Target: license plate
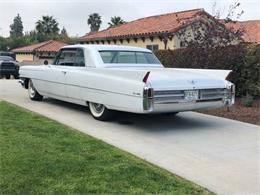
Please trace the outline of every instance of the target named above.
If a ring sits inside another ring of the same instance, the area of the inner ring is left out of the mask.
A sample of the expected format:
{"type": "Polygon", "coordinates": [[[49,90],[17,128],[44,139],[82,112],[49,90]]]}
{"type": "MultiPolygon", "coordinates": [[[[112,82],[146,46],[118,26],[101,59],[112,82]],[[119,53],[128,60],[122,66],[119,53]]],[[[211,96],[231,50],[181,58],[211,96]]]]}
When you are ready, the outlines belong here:
{"type": "Polygon", "coordinates": [[[198,100],[198,94],[199,96],[198,90],[188,90],[186,91],[185,92],[185,99],[190,101],[197,100],[198,100]]]}

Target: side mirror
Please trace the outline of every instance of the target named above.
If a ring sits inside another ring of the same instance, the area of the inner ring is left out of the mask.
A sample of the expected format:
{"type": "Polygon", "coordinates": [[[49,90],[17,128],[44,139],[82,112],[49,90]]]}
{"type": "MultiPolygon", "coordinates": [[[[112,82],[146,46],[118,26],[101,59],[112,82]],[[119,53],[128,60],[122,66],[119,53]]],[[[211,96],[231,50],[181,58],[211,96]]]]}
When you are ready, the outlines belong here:
{"type": "Polygon", "coordinates": [[[44,60],[44,65],[48,65],[48,60],[44,60]]]}

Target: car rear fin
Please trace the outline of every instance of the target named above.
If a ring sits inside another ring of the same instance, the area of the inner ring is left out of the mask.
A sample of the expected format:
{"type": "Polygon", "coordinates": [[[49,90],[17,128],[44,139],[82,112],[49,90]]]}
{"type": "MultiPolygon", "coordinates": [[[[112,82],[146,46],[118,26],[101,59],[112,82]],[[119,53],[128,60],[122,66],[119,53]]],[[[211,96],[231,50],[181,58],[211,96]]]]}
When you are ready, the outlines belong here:
{"type": "Polygon", "coordinates": [[[225,80],[230,81],[231,81],[232,73],[234,71],[230,71],[226,77],[225,80]]]}

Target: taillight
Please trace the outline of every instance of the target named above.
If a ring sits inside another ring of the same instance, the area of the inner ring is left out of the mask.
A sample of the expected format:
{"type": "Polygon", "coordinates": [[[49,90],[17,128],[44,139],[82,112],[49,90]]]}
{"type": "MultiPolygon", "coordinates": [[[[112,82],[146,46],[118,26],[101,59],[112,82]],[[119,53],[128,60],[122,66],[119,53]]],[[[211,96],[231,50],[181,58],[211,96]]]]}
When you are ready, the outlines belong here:
{"type": "Polygon", "coordinates": [[[145,75],[143,79],[143,82],[146,83],[147,83],[148,78],[150,73],[150,71],[148,71],[145,75]]]}

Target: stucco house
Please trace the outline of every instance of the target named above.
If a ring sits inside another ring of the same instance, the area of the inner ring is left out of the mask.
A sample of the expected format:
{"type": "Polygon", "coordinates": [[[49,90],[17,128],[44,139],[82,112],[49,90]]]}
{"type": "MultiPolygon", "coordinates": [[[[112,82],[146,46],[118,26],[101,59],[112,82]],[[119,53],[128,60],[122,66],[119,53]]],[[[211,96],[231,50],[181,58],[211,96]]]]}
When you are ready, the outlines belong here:
{"type": "Polygon", "coordinates": [[[234,30],[235,31],[239,29],[241,29],[243,33],[242,38],[245,42],[250,43],[255,43],[260,44],[260,20],[249,20],[247,21],[239,21],[227,23],[226,22],[225,26],[232,31],[234,30]]]}
{"type": "Polygon", "coordinates": [[[16,61],[21,62],[29,62],[27,63],[33,62],[34,64],[38,64],[43,63],[44,60],[50,60],[54,59],[55,56],[61,47],[65,46],[67,44],[58,41],[50,40],[48,41],[47,41],[31,45],[23,47],[12,49],[14,50],[10,50],[15,53],[16,59],[16,61]]]}
{"type": "Polygon", "coordinates": [[[192,25],[197,24],[206,28],[208,23],[214,24],[215,28],[223,29],[227,30],[224,25],[202,9],[193,9],[184,11],[152,16],[135,20],[121,25],[117,27],[110,28],[97,32],[93,33],[89,33],[79,39],[79,42],[83,44],[118,44],[135,46],[147,48],[152,50],[163,49],[175,49],[185,47],[184,42],[178,34],[178,32],[183,31],[192,39],[193,37],[193,30],[192,25]]]}

